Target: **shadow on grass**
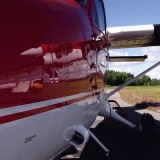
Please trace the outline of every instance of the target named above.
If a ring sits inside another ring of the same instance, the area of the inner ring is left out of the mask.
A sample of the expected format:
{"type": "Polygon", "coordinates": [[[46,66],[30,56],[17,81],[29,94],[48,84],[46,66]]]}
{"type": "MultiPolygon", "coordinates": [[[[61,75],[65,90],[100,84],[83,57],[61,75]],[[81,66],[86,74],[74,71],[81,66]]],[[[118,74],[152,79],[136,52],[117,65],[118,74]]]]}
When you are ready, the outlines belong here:
{"type": "Polygon", "coordinates": [[[143,102],[136,103],[135,107],[137,107],[143,109],[148,109],[156,111],[160,110],[160,102],[152,101],[141,101],[143,102]]]}

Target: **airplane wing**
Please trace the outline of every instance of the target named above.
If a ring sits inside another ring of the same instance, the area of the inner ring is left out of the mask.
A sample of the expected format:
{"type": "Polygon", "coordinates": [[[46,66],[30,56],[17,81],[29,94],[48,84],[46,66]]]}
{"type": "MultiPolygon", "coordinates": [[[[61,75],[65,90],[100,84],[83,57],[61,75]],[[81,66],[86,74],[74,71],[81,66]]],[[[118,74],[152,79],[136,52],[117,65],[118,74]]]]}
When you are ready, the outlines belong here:
{"type": "Polygon", "coordinates": [[[135,62],[141,61],[145,61],[146,57],[147,58],[149,57],[146,55],[142,56],[109,56],[109,62],[134,62],[137,61],[135,62]]]}
{"type": "Polygon", "coordinates": [[[151,25],[143,25],[131,26],[113,27],[109,27],[107,28],[108,36],[109,41],[110,49],[131,48],[136,47],[155,46],[156,46],[160,45],[160,26],[159,24],[155,25],[149,24],[151,25]]]}

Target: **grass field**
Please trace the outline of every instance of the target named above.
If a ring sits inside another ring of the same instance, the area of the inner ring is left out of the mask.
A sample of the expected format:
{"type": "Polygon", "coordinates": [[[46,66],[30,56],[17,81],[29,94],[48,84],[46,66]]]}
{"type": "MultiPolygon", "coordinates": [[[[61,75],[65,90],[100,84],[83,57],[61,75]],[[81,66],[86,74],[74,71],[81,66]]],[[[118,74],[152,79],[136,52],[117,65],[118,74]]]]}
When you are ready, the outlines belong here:
{"type": "Polygon", "coordinates": [[[127,87],[126,87],[119,92],[122,99],[132,105],[136,106],[140,108],[145,108],[158,112],[160,112],[160,86],[129,86],[127,87]]]}

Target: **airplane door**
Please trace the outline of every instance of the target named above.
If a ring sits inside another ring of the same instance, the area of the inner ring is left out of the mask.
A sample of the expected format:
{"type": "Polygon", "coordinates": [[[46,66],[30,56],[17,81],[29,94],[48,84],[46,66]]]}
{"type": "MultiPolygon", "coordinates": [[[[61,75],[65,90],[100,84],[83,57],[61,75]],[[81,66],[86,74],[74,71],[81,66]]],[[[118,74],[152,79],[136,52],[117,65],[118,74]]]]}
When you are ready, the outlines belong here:
{"type": "Polygon", "coordinates": [[[96,84],[98,89],[106,87],[105,86],[105,79],[107,75],[108,65],[108,49],[106,48],[107,44],[106,46],[107,37],[103,34],[106,34],[106,29],[107,25],[106,24],[105,9],[104,4],[102,0],[94,0],[92,6],[92,15],[91,20],[93,23],[93,25],[92,25],[95,36],[96,42],[96,52],[97,58],[96,56],[97,63],[96,80],[96,84]],[[106,41],[103,41],[104,37],[106,41]],[[98,38],[101,37],[102,39],[98,38]]]}
{"type": "MultiPolygon", "coordinates": [[[[98,36],[102,36],[102,32],[103,30],[105,34],[106,25],[105,14],[103,2],[104,1],[98,0],[87,1],[86,11],[87,9],[89,20],[90,20],[93,32],[92,35],[93,43],[86,44],[86,59],[88,63],[87,74],[87,82],[86,80],[87,86],[87,94],[86,92],[87,97],[86,114],[86,127],[89,123],[90,122],[88,121],[97,116],[92,116],[97,114],[99,107],[100,98],[104,88],[104,71],[105,73],[107,69],[106,67],[107,65],[103,63],[106,61],[106,54],[108,53],[103,50],[102,50],[101,46],[104,46],[103,42],[98,43],[98,36]]],[[[94,121],[89,121],[92,122],[94,121]]]]}

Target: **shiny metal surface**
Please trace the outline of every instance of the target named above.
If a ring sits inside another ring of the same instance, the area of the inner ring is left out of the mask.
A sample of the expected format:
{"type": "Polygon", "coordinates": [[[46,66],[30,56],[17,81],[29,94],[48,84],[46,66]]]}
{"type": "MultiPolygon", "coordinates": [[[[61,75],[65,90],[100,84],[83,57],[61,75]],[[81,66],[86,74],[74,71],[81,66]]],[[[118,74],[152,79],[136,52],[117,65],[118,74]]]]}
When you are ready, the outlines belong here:
{"type": "Polygon", "coordinates": [[[67,127],[82,125],[88,129],[94,121],[99,111],[99,103],[104,86],[103,79],[106,69],[106,52],[101,51],[100,46],[103,42],[98,44],[93,36],[92,26],[85,10],[74,1],[51,1],[47,0],[41,1],[31,1],[25,0],[7,1],[1,0],[0,5],[1,14],[0,17],[1,24],[0,35],[0,43],[1,52],[0,65],[0,141],[4,143],[0,146],[1,158],[5,160],[18,159],[18,160],[31,159],[47,159],[57,154],[68,146],[68,142],[63,139],[63,133],[67,127]]]}

